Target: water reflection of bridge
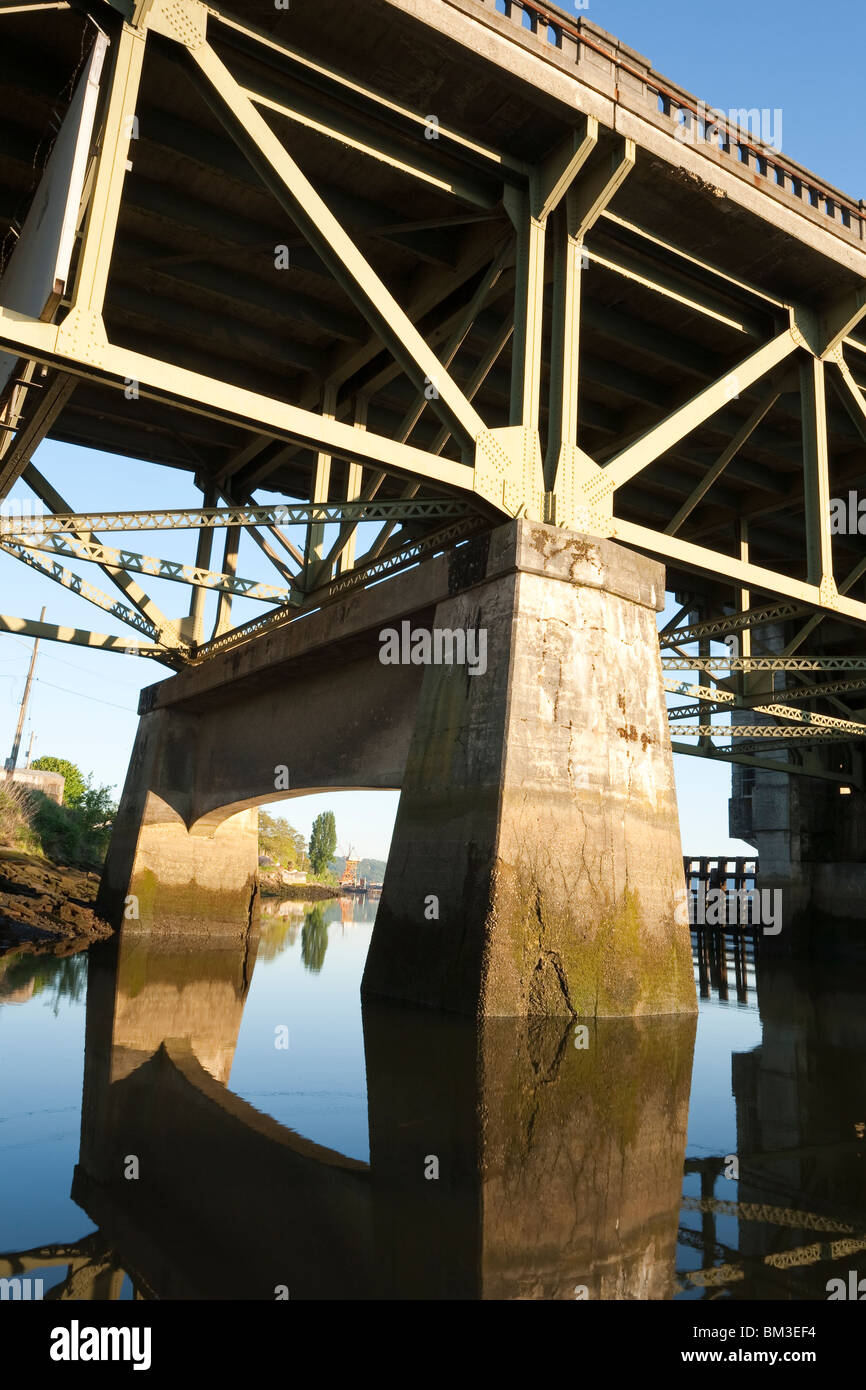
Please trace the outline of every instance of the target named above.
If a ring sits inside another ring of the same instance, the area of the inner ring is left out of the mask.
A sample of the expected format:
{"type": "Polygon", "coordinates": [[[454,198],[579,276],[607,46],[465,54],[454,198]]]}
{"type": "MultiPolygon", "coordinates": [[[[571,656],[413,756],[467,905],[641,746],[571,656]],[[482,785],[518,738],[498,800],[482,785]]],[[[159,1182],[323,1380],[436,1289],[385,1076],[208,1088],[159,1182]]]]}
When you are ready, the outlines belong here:
{"type": "MultiPolygon", "coordinates": [[[[120,1297],[125,1274],[106,1238],[99,1230],[78,1241],[52,1244],[9,1255],[0,1256],[0,1278],[27,1280],[35,1270],[41,1275],[51,1268],[65,1267],[66,1273],[61,1282],[46,1290],[44,1296],[48,1300],[68,1301],[116,1300],[120,1297]]],[[[134,1296],[141,1297],[141,1293],[134,1288],[134,1296]]]]}
{"type": "Polygon", "coordinates": [[[692,1017],[590,1023],[586,1047],[576,1047],[575,1025],[561,1020],[492,1019],[481,1024],[393,1006],[364,1011],[364,1033],[368,1082],[370,1164],[362,1163],[306,1140],[232,1094],[225,1085],[251,975],[252,955],[236,949],[190,954],[134,937],[94,953],[89,984],[82,1142],[72,1190],[139,1287],[160,1298],[273,1299],[280,1285],[294,1298],[573,1298],[578,1287],[594,1298],[667,1298],[671,1292],[694,1030],[692,1017]],[[123,1176],[130,1154],[140,1162],[136,1181],[123,1176]],[[438,1179],[424,1177],[433,1156],[438,1160],[438,1179]]]}
{"type": "Polygon", "coordinates": [[[53,1298],[115,1298],[126,1270],[138,1297],[272,1300],[281,1285],[292,1298],[553,1298],[664,1299],[683,1293],[704,1298],[825,1298],[825,1282],[866,1246],[866,1209],[862,1193],[866,1074],[857,982],[798,975],[777,965],[759,976],[763,1041],[733,1060],[740,1183],[724,1182],[724,1155],[684,1159],[694,1023],[682,1018],[590,1023],[584,1048],[572,1021],[491,1018],[481,1024],[391,1005],[364,1011],[371,1162],[364,1163],[307,1140],[231,1093],[227,1084],[257,951],[235,947],[183,955],[167,942],[132,937],[94,950],[89,982],[81,1148],[72,1194],[100,1229],[76,1245],[35,1250],[0,1261],[0,1274],[14,1275],[64,1262],[69,1274],[53,1298]],[[699,1253],[677,1259],[678,1213],[683,1212],[679,1244],[699,1253]],[[124,1176],[134,1154],[140,1176],[124,1176]],[[436,1157],[439,1178],[424,1177],[436,1157]]]}
{"type": "MultiPolygon", "coordinates": [[[[757,986],[763,1040],[754,1050],[733,1054],[732,1087],[736,1108],[738,1180],[725,1182],[731,1154],[686,1159],[685,1174],[699,1177],[700,1193],[684,1196],[680,1243],[701,1252],[701,1268],[683,1274],[681,1289],[702,1290],[705,1298],[724,1296],[747,1300],[827,1298],[826,1282],[862,1262],[866,1245],[866,1200],[862,1172],[866,1146],[866,1031],[862,1010],[863,978],[849,968],[844,975],[819,964],[763,967],[758,959],[757,986]],[[735,1234],[719,1228],[725,1217],[737,1221],[735,1234]],[[700,1216],[700,1230],[689,1224],[689,1212],[700,1216]]],[[[728,994],[714,984],[720,1003],[728,994]]],[[[704,931],[714,938],[724,941],[724,933],[704,931]]]]}

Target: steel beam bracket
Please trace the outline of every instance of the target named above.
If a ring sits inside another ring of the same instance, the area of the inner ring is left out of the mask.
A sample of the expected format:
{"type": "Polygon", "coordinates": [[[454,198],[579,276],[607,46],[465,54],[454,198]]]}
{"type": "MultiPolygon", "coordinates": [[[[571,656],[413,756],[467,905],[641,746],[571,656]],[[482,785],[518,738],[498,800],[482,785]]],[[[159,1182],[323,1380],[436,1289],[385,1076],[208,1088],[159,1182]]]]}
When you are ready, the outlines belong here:
{"type": "Polygon", "coordinates": [[[866,315],[866,286],[859,286],[820,311],[798,305],[790,308],[791,332],[798,344],[820,359],[838,362],[842,343],[847,335],[866,315]]]}
{"type": "Polygon", "coordinates": [[[790,333],[797,346],[803,348],[814,355],[819,356],[817,349],[819,335],[818,326],[818,315],[804,306],[789,306],[790,324],[790,333]]]}
{"type": "Polygon", "coordinates": [[[198,49],[206,42],[207,28],[207,7],[198,0],[153,0],[143,17],[143,25],[149,30],[180,43],[191,51],[198,49]]]}
{"type": "Polygon", "coordinates": [[[107,359],[110,346],[101,313],[91,309],[74,307],[57,330],[56,350],[69,358],[104,368],[108,366],[107,359]]]}
{"type": "Polygon", "coordinates": [[[543,520],[545,513],[545,488],[538,432],[521,426],[510,426],[483,431],[477,436],[474,475],[474,490],[478,496],[513,516],[523,515],[533,520],[543,520]]]}
{"type": "Polygon", "coordinates": [[[822,605],[832,609],[838,609],[839,605],[839,596],[837,586],[832,576],[825,575],[820,581],[819,588],[820,601],[822,605]]]}
{"type": "Polygon", "coordinates": [[[562,444],[559,454],[554,492],[550,495],[548,519],[551,523],[592,536],[607,538],[613,534],[613,497],[615,489],[612,480],[604,478],[604,471],[576,445],[562,444]]]}

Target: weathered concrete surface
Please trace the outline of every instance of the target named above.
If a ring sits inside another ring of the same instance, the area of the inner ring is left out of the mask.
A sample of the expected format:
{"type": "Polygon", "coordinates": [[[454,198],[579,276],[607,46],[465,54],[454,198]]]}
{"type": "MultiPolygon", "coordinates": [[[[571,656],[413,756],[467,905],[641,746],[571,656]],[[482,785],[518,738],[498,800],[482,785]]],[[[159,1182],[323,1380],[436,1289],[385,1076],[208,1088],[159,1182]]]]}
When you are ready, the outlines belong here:
{"type": "Polygon", "coordinates": [[[192,716],[156,712],[141,721],[97,899],[98,909],[110,920],[131,932],[159,927],[163,932],[205,936],[245,935],[249,932],[256,900],[258,860],[258,813],[247,808],[211,823],[190,826],[183,815],[194,783],[196,761],[202,751],[200,732],[192,716]]]}
{"type": "Polygon", "coordinates": [[[752,836],[759,855],[759,888],[781,891],[782,930],[777,935],[760,937],[763,953],[785,956],[823,956],[866,962],[866,929],[863,907],[866,896],[866,793],[853,787],[850,795],[840,795],[838,786],[828,781],[757,771],[751,798],[752,836]]]}
{"type": "Polygon", "coordinates": [[[449,592],[451,569],[444,555],[373,588],[279,628],[142,691],[140,725],[103,874],[97,908],[113,924],[204,935],[244,934],[248,928],[258,866],[256,827],[257,805],[322,790],[399,788],[405,767],[422,675],[420,667],[384,667],[379,660],[379,630],[409,614],[429,623],[437,601],[449,592]],[[283,768],[289,779],[289,791],[277,790],[277,770],[283,768]],[[130,919],[127,898],[136,896],[139,919],[130,919]]]}
{"type": "Polygon", "coordinates": [[[303,653],[294,664],[278,664],[265,675],[202,689],[199,671],[191,671],[184,701],[171,697],[143,714],[100,889],[99,909],[110,921],[165,931],[219,936],[246,932],[255,903],[258,868],[257,805],[326,789],[399,787],[405,766],[421,674],[417,667],[397,668],[396,680],[378,660],[377,626],[362,649],[348,653],[329,638],[322,653],[303,653]],[[291,790],[276,789],[283,769],[291,790]]]}
{"type": "Polygon", "coordinates": [[[696,1006],[686,914],[679,831],[655,620],[664,592],[663,568],[615,545],[522,520],[497,529],[473,586],[437,605],[434,627],[487,630],[487,673],[472,676],[466,667],[427,666],[385,881],[363,982],[364,995],[400,998],[476,1016],[523,1014],[609,1016],[693,1012],[696,1006]]]}
{"type": "Polygon", "coordinates": [[[522,520],[504,526],[335,610],[326,610],[145,691],[144,710],[100,893],[100,909],[128,927],[215,936],[247,933],[256,899],[256,805],[325,788],[404,787],[364,990],[475,1015],[544,1014],[614,1016],[695,1009],[675,797],[655,623],[664,590],[662,568],[614,545],[522,520]],[[381,663],[381,631],[408,615],[411,628],[485,629],[487,668],[381,663]],[[438,898],[438,921],[425,918],[425,899],[438,898]],[[290,781],[288,793],[276,789],[281,767],[290,781]]]}

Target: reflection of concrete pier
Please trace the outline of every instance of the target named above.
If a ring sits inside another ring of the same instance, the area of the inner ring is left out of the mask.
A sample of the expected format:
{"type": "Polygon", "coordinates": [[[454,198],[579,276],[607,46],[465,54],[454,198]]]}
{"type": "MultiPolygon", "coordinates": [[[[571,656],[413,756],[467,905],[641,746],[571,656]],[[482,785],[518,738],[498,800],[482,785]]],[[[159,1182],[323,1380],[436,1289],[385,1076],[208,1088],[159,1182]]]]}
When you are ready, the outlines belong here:
{"type": "Polygon", "coordinates": [[[119,1080],[152,1056],[166,1038],[184,1041],[206,1071],[222,1084],[227,1084],[256,953],[257,939],[229,949],[200,947],[191,964],[176,943],[130,934],[119,953],[119,968],[111,1037],[111,1081],[119,1080]]]}
{"type": "Polygon", "coordinates": [[[741,1226],[740,1250],[750,1264],[750,1297],[779,1297],[780,1284],[796,1297],[826,1297],[825,1281],[866,1260],[866,1018],[862,1009],[866,979],[863,970],[850,965],[844,977],[824,971],[816,961],[807,966],[778,961],[761,972],[759,998],[763,1037],[760,1048],[733,1057],[733,1086],[736,1099],[741,1202],[799,1209],[809,1214],[801,1226],[749,1221],[741,1226]],[[796,1247],[801,1256],[789,1256],[796,1247]]]}
{"type": "Polygon", "coordinates": [[[730,1156],[711,1155],[689,1160],[685,1171],[700,1174],[700,1194],[683,1199],[686,1210],[700,1213],[701,1231],[683,1230],[684,1240],[702,1251],[702,1269],[685,1274],[692,1288],[723,1289],[733,1299],[827,1299],[827,1282],[866,1262],[866,1193],[863,1170],[866,1159],[866,1026],[861,1008],[866,980],[850,965],[843,978],[813,963],[809,967],[777,961],[760,966],[758,971],[762,1042],[750,1052],[734,1054],[732,1081],[737,1117],[738,1184],[730,1183],[730,1156]],[[736,1245],[730,1245],[731,1217],[737,1221],[736,1245]]]}
{"type": "Polygon", "coordinates": [[[575,1047],[577,1025],[551,1020],[494,1019],[478,1025],[385,1007],[365,1011],[372,1171],[378,1247],[390,1260],[394,1285],[411,1298],[661,1299],[671,1295],[695,1025],[692,1019],[606,1021],[588,1025],[588,1047],[575,1047]],[[428,1158],[438,1159],[439,1178],[424,1178],[428,1158]]]}
{"type": "Polygon", "coordinates": [[[587,1048],[575,1048],[574,1023],[504,1018],[482,1024],[384,1005],[364,1010],[372,1162],[363,1164],[303,1139],[232,1094],[203,1061],[228,1076],[248,975],[243,953],[187,957],[184,983],[159,943],[150,961],[141,934],[121,943],[118,968],[112,945],[95,954],[89,987],[82,1145],[72,1191],[137,1284],[161,1298],[273,1299],[279,1285],[293,1298],[573,1298],[579,1285],[593,1298],[664,1298],[671,1292],[694,1030],[693,1018],[589,1023],[587,1048]],[[125,1177],[130,1155],[138,1159],[138,1178],[125,1177]],[[438,1160],[438,1177],[428,1176],[431,1156],[438,1160]]]}

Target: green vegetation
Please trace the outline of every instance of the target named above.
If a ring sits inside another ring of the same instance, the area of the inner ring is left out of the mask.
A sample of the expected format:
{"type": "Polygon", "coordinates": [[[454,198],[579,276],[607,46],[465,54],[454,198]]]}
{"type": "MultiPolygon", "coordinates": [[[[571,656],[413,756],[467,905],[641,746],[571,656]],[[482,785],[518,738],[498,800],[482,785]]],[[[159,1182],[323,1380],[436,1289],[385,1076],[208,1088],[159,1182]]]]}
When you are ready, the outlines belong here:
{"type": "MultiPolygon", "coordinates": [[[[302,933],[301,948],[302,960],[305,968],[312,973],[319,973],[322,969],[328,944],[328,928],[321,905],[315,904],[306,915],[302,933]]],[[[332,812],[323,815],[331,815],[333,820],[332,812]]]]}
{"type": "Polygon", "coordinates": [[[58,806],[54,801],[36,792],[31,825],[39,840],[42,851],[48,858],[56,862],[94,869],[102,865],[108,848],[116,806],[113,802],[108,787],[93,787],[89,778],[83,793],[75,804],[58,806]]]}
{"type": "Polygon", "coordinates": [[[315,876],[324,880],[326,875],[333,876],[328,870],[336,849],[337,839],[334,812],[326,811],[317,816],[313,824],[308,853],[312,871],[315,876]]]}
{"type": "Polygon", "coordinates": [[[31,765],[32,770],[38,770],[59,773],[64,777],[65,781],[63,797],[64,804],[70,807],[74,807],[78,805],[88,788],[90,779],[86,779],[77,765],[66,759],[49,756],[37,758],[31,765]]]}
{"type": "Polygon", "coordinates": [[[276,818],[264,811],[259,812],[259,855],[267,855],[282,867],[303,871],[309,868],[309,861],[306,853],[304,837],[283,818],[276,818]]]}
{"type": "Polygon", "coordinates": [[[17,992],[30,993],[31,997],[44,993],[50,997],[54,1014],[57,1015],[61,1000],[80,1002],[84,998],[87,976],[87,954],[83,952],[67,957],[58,957],[51,955],[34,956],[30,955],[8,957],[0,963],[0,1000],[17,992]]]}
{"type": "MultiPolygon", "coordinates": [[[[317,816],[313,824],[308,851],[302,835],[285,820],[260,809],[258,850],[261,856],[266,856],[282,868],[293,869],[308,873],[308,883],[317,882],[330,887],[337,886],[345,866],[345,858],[335,857],[337,838],[334,812],[326,811],[317,816]]],[[[365,859],[360,862],[359,873],[380,883],[384,875],[385,865],[383,861],[365,859]]]]}
{"type": "Polygon", "coordinates": [[[0,844],[21,850],[39,853],[39,847],[37,838],[31,828],[32,797],[21,785],[12,782],[0,781],[0,844]]]}
{"type": "Polygon", "coordinates": [[[75,804],[58,804],[40,792],[14,783],[0,783],[0,844],[42,855],[53,862],[86,869],[99,869],[104,861],[116,809],[108,787],[94,787],[88,777],[75,804]]]}
{"type": "Polygon", "coordinates": [[[263,912],[261,919],[257,960],[272,960],[294,945],[302,925],[302,917],[299,909],[299,916],[285,916],[263,912]]]}

